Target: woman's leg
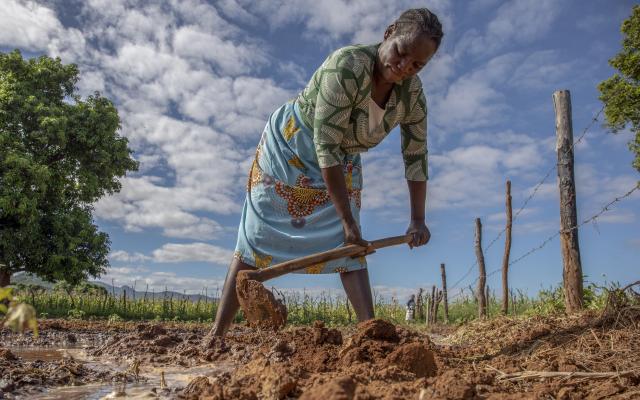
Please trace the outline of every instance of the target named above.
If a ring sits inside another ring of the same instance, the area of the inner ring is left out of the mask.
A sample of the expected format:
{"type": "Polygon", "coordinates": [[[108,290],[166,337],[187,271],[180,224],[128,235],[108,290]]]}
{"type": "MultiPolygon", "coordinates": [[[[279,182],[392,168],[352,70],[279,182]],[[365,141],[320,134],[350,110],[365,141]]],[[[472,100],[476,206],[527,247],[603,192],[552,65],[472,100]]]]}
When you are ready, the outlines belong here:
{"type": "Polygon", "coordinates": [[[233,319],[239,308],[239,304],[236,292],[236,276],[239,271],[250,269],[255,269],[255,267],[242,262],[234,257],[229,268],[225,281],[221,297],[219,302],[214,325],[209,335],[218,336],[223,336],[229,327],[233,319]]]}
{"type": "Polygon", "coordinates": [[[364,268],[359,270],[342,273],[340,275],[343,286],[347,296],[353,307],[360,322],[363,321],[374,318],[374,310],[371,290],[368,273],[368,269],[364,268]]]}

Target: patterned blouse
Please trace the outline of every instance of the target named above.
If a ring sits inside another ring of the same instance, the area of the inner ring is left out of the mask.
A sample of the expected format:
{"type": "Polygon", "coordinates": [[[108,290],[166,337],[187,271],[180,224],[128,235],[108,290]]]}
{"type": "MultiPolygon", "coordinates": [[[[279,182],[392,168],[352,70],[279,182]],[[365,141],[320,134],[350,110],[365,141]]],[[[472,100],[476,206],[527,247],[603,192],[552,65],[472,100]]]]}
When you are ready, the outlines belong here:
{"type": "Polygon", "coordinates": [[[378,44],[366,46],[362,45],[349,46],[337,50],[330,55],[312,77],[307,86],[297,98],[303,121],[308,126],[313,129],[315,147],[320,167],[325,168],[341,164],[345,155],[364,152],[380,143],[394,127],[400,124],[401,130],[401,146],[404,162],[406,180],[423,181],[428,180],[427,163],[426,130],[426,103],[421,81],[417,75],[394,85],[385,109],[383,128],[376,131],[377,135],[371,135],[369,129],[369,103],[371,99],[372,75],[378,44]]]}

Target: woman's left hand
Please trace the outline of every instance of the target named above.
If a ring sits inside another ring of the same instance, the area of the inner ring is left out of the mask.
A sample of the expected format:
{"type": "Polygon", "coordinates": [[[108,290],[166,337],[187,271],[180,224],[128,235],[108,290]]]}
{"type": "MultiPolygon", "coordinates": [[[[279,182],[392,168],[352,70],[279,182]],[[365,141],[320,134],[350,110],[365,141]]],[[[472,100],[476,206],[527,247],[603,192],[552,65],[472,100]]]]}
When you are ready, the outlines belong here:
{"type": "Polygon", "coordinates": [[[424,220],[412,220],[406,232],[412,234],[413,238],[411,242],[408,243],[410,248],[421,246],[426,244],[429,240],[431,235],[429,230],[426,225],[424,220]]]}

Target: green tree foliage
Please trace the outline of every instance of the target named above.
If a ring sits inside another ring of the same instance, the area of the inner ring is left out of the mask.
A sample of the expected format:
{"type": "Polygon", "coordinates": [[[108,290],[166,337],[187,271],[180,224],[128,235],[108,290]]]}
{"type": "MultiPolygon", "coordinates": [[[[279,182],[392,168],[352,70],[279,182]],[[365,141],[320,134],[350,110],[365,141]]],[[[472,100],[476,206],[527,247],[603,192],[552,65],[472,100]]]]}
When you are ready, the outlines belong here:
{"type": "Polygon", "coordinates": [[[605,114],[608,124],[614,132],[624,129],[628,125],[635,137],[629,144],[631,151],[635,153],[634,167],[640,172],[640,5],[635,5],[632,11],[632,15],[622,23],[621,30],[624,36],[621,51],[608,62],[619,71],[608,79],[600,83],[599,88],[601,94],[600,98],[605,104],[605,114]]]}
{"type": "Polygon", "coordinates": [[[46,56],[26,60],[18,50],[8,53],[0,53],[0,285],[7,284],[9,274],[21,271],[31,272],[47,280],[63,279],[73,283],[103,273],[108,265],[107,256],[110,243],[107,235],[99,231],[92,218],[92,204],[104,195],[119,191],[121,187],[119,180],[128,171],[136,171],[138,164],[131,156],[127,140],[118,134],[120,123],[117,111],[112,102],[97,93],[83,100],[76,92],[75,86],[80,75],[75,64],[64,65],[59,58],[53,59],[46,56]]]}

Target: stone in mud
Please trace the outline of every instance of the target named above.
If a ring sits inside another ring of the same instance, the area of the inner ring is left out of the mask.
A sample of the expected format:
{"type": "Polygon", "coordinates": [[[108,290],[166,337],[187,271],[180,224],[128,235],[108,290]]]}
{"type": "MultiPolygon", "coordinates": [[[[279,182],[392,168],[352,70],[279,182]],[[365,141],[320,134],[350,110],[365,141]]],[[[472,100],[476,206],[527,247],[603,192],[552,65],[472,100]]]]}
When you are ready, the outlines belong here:
{"type": "Polygon", "coordinates": [[[157,337],[153,342],[154,346],[166,347],[174,345],[176,343],[180,342],[179,338],[173,335],[164,335],[157,337]]]}
{"type": "Polygon", "coordinates": [[[223,391],[223,387],[219,383],[210,381],[208,377],[204,376],[200,376],[193,379],[183,390],[181,394],[183,398],[190,399],[200,399],[204,398],[209,399],[216,400],[224,398],[223,391]]]}
{"type": "Polygon", "coordinates": [[[159,325],[149,325],[141,324],[137,326],[137,331],[139,334],[139,338],[145,340],[151,340],[163,335],[166,335],[167,333],[166,329],[159,325]]]}
{"type": "Polygon", "coordinates": [[[414,373],[418,378],[436,376],[437,368],[433,352],[427,348],[424,344],[415,342],[400,346],[397,348],[386,357],[385,362],[388,365],[394,365],[403,370],[414,373]]]}
{"type": "Polygon", "coordinates": [[[277,331],[285,325],[287,317],[287,311],[285,306],[278,300],[276,300],[272,293],[268,290],[259,282],[248,278],[243,274],[238,274],[236,285],[237,294],[240,305],[250,326],[262,329],[277,331]]]}
{"type": "Polygon", "coordinates": [[[0,349],[0,360],[12,361],[17,360],[17,358],[9,349],[1,348],[0,349]]]}
{"type": "Polygon", "coordinates": [[[320,321],[315,321],[313,326],[314,342],[315,344],[320,345],[325,344],[342,345],[343,341],[341,332],[336,329],[329,329],[324,326],[324,322],[320,321]]]}
{"type": "Polygon", "coordinates": [[[356,384],[352,378],[347,376],[348,377],[340,377],[319,385],[317,385],[306,391],[302,395],[299,399],[302,400],[352,400],[355,394],[356,384]]]}

